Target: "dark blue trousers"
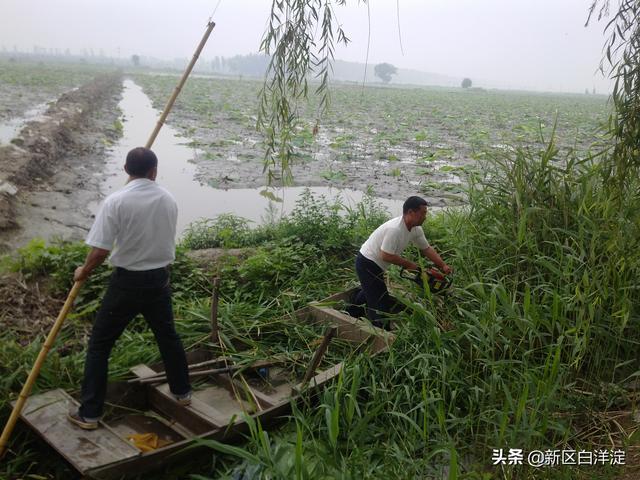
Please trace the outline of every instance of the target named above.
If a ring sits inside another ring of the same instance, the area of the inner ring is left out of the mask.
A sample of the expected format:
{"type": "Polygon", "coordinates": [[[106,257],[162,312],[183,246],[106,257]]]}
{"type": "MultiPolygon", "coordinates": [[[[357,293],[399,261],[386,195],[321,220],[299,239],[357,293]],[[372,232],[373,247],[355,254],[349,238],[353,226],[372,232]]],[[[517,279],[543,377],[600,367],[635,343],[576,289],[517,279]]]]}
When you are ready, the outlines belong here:
{"type": "Polygon", "coordinates": [[[384,280],[384,271],[374,262],[366,258],[359,252],[357,255],[355,264],[356,272],[361,284],[361,290],[356,296],[354,303],[358,305],[366,304],[367,308],[367,317],[377,326],[381,326],[384,322],[385,313],[397,313],[401,311],[403,306],[393,297],[389,293],[384,280]]]}
{"type": "Polygon", "coordinates": [[[175,329],[172,308],[171,293],[168,268],[163,268],[145,271],[131,271],[116,267],[111,277],[108,289],[103,299],[94,324],[87,351],[82,389],[80,415],[87,418],[96,418],[102,416],[106,393],[109,355],[116,341],[133,318],[141,313],[153,332],[161,354],[171,392],[177,395],[186,394],[190,389],[186,357],[182,343],[175,329]]]}

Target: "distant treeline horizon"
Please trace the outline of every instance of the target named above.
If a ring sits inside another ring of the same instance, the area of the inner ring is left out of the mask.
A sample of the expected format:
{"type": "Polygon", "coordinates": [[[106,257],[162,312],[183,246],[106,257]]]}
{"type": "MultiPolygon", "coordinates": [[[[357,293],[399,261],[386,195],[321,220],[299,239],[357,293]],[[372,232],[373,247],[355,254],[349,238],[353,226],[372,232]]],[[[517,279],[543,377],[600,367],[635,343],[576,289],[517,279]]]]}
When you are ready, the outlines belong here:
{"type": "MultiPolygon", "coordinates": [[[[168,60],[150,56],[136,55],[117,57],[105,55],[102,50],[85,49],[80,53],[73,53],[68,49],[49,49],[33,46],[33,52],[10,50],[3,46],[0,49],[0,59],[11,61],[27,60],[37,62],[53,61],[64,63],[80,63],[106,65],[124,68],[144,68],[184,70],[191,58],[184,57],[168,60]]],[[[210,73],[263,79],[271,58],[265,54],[250,53],[244,55],[204,57],[200,58],[193,69],[195,73],[210,73]]],[[[391,84],[449,87],[460,87],[463,77],[410,69],[397,68],[397,73],[392,76],[391,84]]],[[[373,73],[376,63],[354,62],[335,59],[332,65],[332,79],[337,81],[363,83],[384,83],[373,73]]],[[[539,91],[534,87],[511,84],[501,80],[489,80],[470,77],[474,87],[495,89],[526,90],[539,91]]],[[[597,94],[595,88],[586,88],[584,94],[597,94]]],[[[582,93],[581,91],[565,93],[582,93]]]]}

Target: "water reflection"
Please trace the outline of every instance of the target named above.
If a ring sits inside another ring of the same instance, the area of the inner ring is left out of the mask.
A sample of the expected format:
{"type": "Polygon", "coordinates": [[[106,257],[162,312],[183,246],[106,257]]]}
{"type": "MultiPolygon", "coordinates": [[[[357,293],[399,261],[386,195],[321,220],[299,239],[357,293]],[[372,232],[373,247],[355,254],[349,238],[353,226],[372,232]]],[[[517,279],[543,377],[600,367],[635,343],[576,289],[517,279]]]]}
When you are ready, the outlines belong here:
{"type": "MultiPolygon", "coordinates": [[[[173,193],[179,205],[178,231],[180,235],[191,222],[203,218],[211,218],[223,213],[229,213],[246,218],[259,224],[292,211],[298,196],[304,191],[305,187],[290,187],[274,191],[275,195],[282,199],[282,202],[274,202],[259,193],[264,189],[233,189],[223,190],[200,184],[195,180],[196,166],[192,161],[196,153],[193,148],[183,145],[184,139],[179,136],[177,130],[168,125],[164,125],[155,141],[153,148],[159,159],[159,168],[157,182],[173,193]]],[[[105,170],[106,176],[100,191],[106,195],[120,188],[127,179],[123,169],[124,160],[128,151],[133,147],[145,144],[160,114],[152,105],[150,100],[138,85],[130,80],[125,80],[122,100],[119,105],[124,117],[123,136],[112,151],[105,170]]],[[[324,187],[308,187],[315,196],[324,195],[328,198],[340,198],[345,205],[354,205],[363,198],[364,193],[356,190],[324,187]]],[[[400,214],[402,205],[401,201],[377,198],[392,214],[400,214]]],[[[93,205],[91,209],[96,210],[98,205],[93,205]]]]}

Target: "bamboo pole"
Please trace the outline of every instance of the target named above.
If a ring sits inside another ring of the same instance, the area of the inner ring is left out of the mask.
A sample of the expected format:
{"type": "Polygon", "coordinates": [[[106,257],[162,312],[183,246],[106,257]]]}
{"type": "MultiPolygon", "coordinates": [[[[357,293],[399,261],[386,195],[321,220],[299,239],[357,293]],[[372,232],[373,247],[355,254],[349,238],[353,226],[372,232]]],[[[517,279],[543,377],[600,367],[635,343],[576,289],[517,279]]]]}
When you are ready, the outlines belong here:
{"type": "Polygon", "coordinates": [[[10,436],[38,375],[46,357],[53,344],[72,305],[79,292],[81,286],[83,281],[75,282],[57,318],[42,347],[26,381],[19,395],[18,399],[4,428],[0,441],[0,459],[4,456],[8,442],[10,436]]]}
{"type": "MultiPolygon", "coordinates": [[[[3,458],[7,450],[8,441],[26,401],[30,393],[46,357],[57,336],[58,333],[69,311],[79,292],[81,286],[83,282],[75,282],[41,350],[23,387],[10,416],[4,428],[0,441],[0,459],[3,458]]],[[[211,21],[207,25],[207,29],[179,83],[164,110],[145,146],[147,148],[151,148],[158,134],[176,99],[210,35],[215,23],[211,21]]]]}
{"type": "Polygon", "coordinates": [[[150,148],[168,115],[177,97],[185,83],[211,33],[211,32],[215,25],[214,21],[210,21],[207,25],[207,28],[191,60],[178,84],[175,88],[173,93],[166,105],[165,108],[145,146],[146,148],[150,148]]]}

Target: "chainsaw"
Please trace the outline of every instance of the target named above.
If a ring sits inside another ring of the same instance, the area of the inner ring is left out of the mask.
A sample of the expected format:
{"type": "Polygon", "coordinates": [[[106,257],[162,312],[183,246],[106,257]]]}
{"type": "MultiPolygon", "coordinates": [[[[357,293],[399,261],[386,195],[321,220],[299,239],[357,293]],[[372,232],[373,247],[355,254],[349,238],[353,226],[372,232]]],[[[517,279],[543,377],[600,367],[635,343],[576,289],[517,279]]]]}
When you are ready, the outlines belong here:
{"type": "Polygon", "coordinates": [[[420,269],[416,272],[405,270],[403,267],[400,272],[400,277],[411,280],[420,286],[420,288],[424,289],[424,283],[426,282],[431,293],[439,294],[445,292],[451,285],[452,279],[447,277],[434,268],[426,269],[427,270],[420,269]]]}

